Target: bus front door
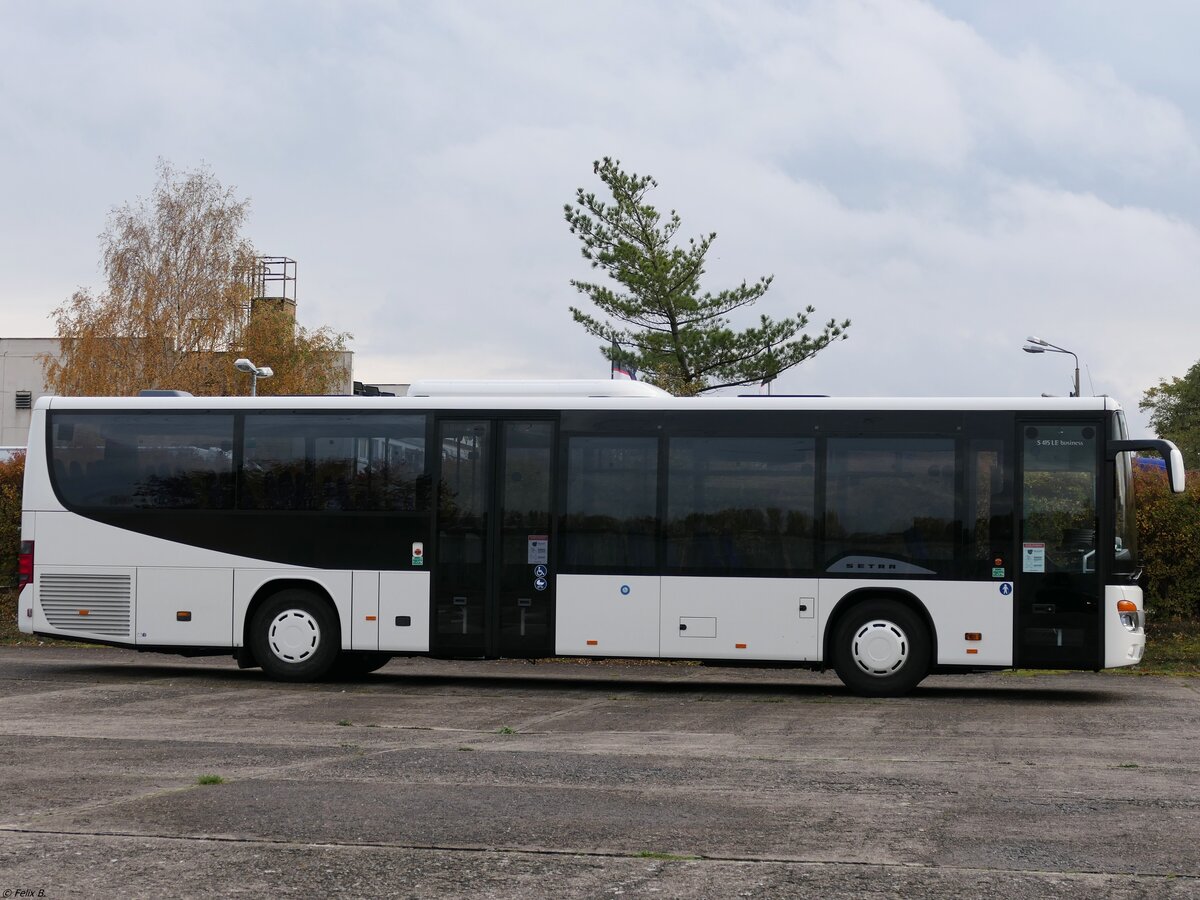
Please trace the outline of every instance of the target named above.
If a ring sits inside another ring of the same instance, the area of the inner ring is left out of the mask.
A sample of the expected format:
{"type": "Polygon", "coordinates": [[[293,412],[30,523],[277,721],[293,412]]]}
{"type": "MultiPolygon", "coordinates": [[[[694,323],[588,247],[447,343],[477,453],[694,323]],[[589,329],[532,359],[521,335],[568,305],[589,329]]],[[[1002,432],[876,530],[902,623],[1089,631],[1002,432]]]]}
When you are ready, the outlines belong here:
{"type": "Polygon", "coordinates": [[[551,479],[555,432],[552,420],[479,419],[470,420],[444,419],[438,422],[439,447],[432,589],[432,650],[436,655],[464,657],[537,657],[553,655],[554,576],[550,551],[551,527],[551,479]]]}
{"type": "Polygon", "coordinates": [[[1099,478],[1102,431],[1096,426],[1074,422],[1026,421],[1021,423],[1022,469],[1020,556],[1016,569],[1016,612],[1015,665],[1020,667],[1088,669],[1102,665],[1100,633],[1101,588],[1098,553],[1103,538],[1098,533],[1099,478]]]}

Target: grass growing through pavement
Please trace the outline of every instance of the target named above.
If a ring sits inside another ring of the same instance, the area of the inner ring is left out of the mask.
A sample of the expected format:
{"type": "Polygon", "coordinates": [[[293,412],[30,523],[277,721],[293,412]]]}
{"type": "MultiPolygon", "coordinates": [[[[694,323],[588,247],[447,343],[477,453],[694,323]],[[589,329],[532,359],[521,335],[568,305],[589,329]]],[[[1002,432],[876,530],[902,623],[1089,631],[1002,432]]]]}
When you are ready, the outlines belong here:
{"type": "Polygon", "coordinates": [[[1147,645],[1145,657],[1140,665],[1110,670],[1116,673],[1147,675],[1175,675],[1200,676],[1200,622],[1193,620],[1173,620],[1158,622],[1152,620],[1147,627],[1147,645]]]}
{"type": "Polygon", "coordinates": [[[196,783],[199,785],[215,785],[224,783],[224,778],[221,776],[213,774],[203,774],[198,777],[196,783]]]}
{"type": "Polygon", "coordinates": [[[642,851],[635,854],[636,858],[664,861],[692,861],[701,859],[701,857],[692,855],[681,855],[655,851],[642,851]]]}
{"type": "Polygon", "coordinates": [[[18,629],[16,615],[17,592],[15,588],[2,588],[0,592],[0,644],[9,645],[25,643],[36,643],[32,636],[22,634],[18,629]]]}
{"type": "Polygon", "coordinates": [[[0,588],[0,645],[11,646],[35,646],[44,645],[84,647],[89,645],[83,643],[57,640],[52,641],[33,635],[24,634],[19,631],[17,620],[17,604],[18,592],[15,587],[0,588]]]}

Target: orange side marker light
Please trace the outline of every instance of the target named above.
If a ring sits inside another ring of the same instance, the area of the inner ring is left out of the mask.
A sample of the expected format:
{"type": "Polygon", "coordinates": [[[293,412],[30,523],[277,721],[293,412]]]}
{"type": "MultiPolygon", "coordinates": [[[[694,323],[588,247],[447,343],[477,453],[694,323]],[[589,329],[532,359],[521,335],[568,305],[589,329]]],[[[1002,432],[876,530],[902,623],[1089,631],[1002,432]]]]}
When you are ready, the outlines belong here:
{"type": "Polygon", "coordinates": [[[587,640],[586,642],[587,646],[596,646],[598,645],[598,641],[596,640],[587,640]]]}
{"type": "Polygon", "coordinates": [[[1125,599],[1117,601],[1117,610],[1120,612],[1137,612],[1137,605],[1132,601],[1125,599]]]}

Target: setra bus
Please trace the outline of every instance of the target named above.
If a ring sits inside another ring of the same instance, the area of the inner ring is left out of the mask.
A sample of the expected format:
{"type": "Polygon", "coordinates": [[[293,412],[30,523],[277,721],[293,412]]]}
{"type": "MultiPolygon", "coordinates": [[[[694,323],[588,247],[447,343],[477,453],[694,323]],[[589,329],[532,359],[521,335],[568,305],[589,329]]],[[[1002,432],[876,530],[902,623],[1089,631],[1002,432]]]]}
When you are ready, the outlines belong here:
{"type": "Polygon", "coordinates": [[[1134,452],[1151,449],[1163,455],[1173,491],[1183,490],[1183,458],[1169,441],[1129,439],[1120,406],[1110,398],[969,399],[675,398],[645,383],[603,382],[425,382],[403,397],[141,398],[40,398],[33,415],[25,474],[18,618],[24,633],[192,655],[232,653],[240,665],[293,681],[367,673],[404,654],[462,658],[577,656],[704,660],[716,663],[832,667],[851,690],[872,696],[905,694],[930,673],[1017,667],[1093,670],[1139,663],[1145,644],[1131,483],[1134,452]]]}

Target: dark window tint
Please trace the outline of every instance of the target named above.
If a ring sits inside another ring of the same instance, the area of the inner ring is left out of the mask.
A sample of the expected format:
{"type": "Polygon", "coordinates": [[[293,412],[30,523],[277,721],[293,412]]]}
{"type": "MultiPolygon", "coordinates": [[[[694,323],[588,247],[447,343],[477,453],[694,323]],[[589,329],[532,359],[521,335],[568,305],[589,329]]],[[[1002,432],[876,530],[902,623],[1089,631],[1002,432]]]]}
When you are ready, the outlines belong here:
{"type": "Polygon", "coordinates": [[[419,496],[425,461],[425,417],[396,415],[301,415],[264,413],[245,416],[243,476],[239,505],[244,508],[294,510],[414,511],[423,505],[419,496]]]}
{"type": "Polygon", "coordinates": [[[1006,461],[1003,442],[989,439],[970,440],[968,459],[968,528],[972,529],[967,558],[967,573],[972,577],[985,578],[1012,578],[1018,562],[1010,558],[1013,526],[1012,511],[1012,466],[1006,461]]]}
{"type": "MultiPolygon", "coordinates": [[[[548,533],[550,522],[549,504],[551,489],[551,451],[553,444],[553,424],[548,422],[506,422],[504,429],[505,454],[503,490],[503,527],[518,534],[521,528],[533,532],[548,533]]],[[[505,558],[516,561],[522,555],[518,552],[505,558]]],[[[525,548],[514,544],[518,551],[525,548]]]]}
{"type": "Polygon", "coordinates": [[[774,571],[796,572],[811,569],[813,562],[813,527],[815,500],[814,440],[792,438],[677,438],[670,441],[667,512],[667,565],[687,570],[774,571]]]}
{"type": "Polygon", "coordinates": [[[1022,523],[1022,572],[1065,572],[1086,573],[1095,572],[1097,496],[1097,430],[1091,426],[1046,426],[1026,428],[1024,440],[1024,519],[1022,523]]]}
{"type": "MultiPolygon", "coordinates": [[[[485,422],[461,422],[448,421],[442,423],[439,432],[441,443],[441,475],[439,485],[439,517],[444,526],[451,523],[472,523],[471,528],[483,529],[490,504],[490,432],[490,424],[485,422]]],[[[476,553],[482,558],[482,548],[477,548],[476,553]]]]}
{"type": "Polygon", "coordinates": [[[480,652],[486,612],[487,548],[492,487],[492,428],[490,423],[481,421],[464,422],[449,420],[439,424],[440,476],[438,487],[438,531],[435,597],[436,631],[445,645],[480,652]]]}
{"type": "Polygon", "coordinates": [[[832,571],[887,571],[886,560],[905,561],[915,568],[897,568],[897,572],[948,572],[953,561],[956,538],[955,505],[955,449],[953,440],[892,438],[884,439],[861,438],[828,440],[826,523],[826,561],[832,571]]]}
{"type": "Polygon", "coordinates": [[[68,506],[99,508],[217,509],[233,507],[233,416],[212,414],[196,415],[154,413],[92,414],[57,413],[52,415],[52,463],[60,496],[68,506]]]}
{"type": "Polygon", "coordinates": [[[572,437],[568,443],[568,463],[565,518],[562,523],[565,564],[573,568],[627,571],[655,566],[657,474],[657,439],[637,437],[572,437]]]}

